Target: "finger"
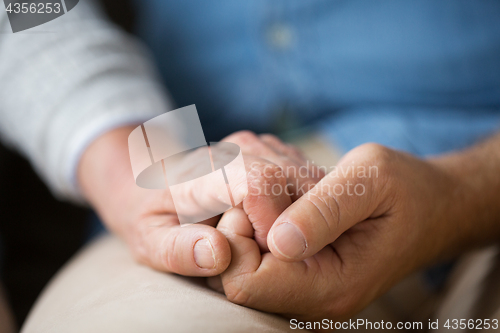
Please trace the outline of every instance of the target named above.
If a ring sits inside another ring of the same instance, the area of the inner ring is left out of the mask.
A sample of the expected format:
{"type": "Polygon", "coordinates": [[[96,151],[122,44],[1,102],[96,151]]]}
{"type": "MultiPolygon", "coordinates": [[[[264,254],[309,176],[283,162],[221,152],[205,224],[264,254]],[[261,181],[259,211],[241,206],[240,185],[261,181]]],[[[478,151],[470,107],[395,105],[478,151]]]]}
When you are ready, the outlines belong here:
{"type": "Polygon", "coordinates": [[[313,255],[332,242],[353,225],[366,219],[374,213],[383,198],[383,193],[386,189],[385,185],[376,185],[377,181],[369,177],[365,178],[359,178],[355,175],[344,175],[332,172],[316,185],[313,189],[290,206],[276,221],[269,233],[267,241],[271,252],[279,259],[287,261],[298,261],[313,255]]]}
{"type": "Polygon", "coordinates": [[[135,244],[132,244],[136,257],[142,262],[158,270],[190,276],[212,276],[217,275],[224,271],[229,265],[231,256],[228,242],[221,232],[210,226],[202,224],[188,225],[181,227],[175,215],[164,215],[162,216],[151,216],[142,221],[136,232],[135,244]]]}
{"type": "Polygon", "coordinates": [[[251,168],[247,175],[248,181],[248,195],[243,202],[243,208],[253,226],[254,232],[253,236],[259,246],[263,251],[268,252],[267,239],[268,232],[275,221],[286,208],[289,207],[292,201],[287,192],[287,184],[286,179],[280,167],[261,159],[254,159],[251,164],[251,168]]]}
{"type": "MultiPolygon", "coordinates": [[[[166,172],[171,197],[181,224],[191,223],[195,223],[209,219],[220,214],[231,207],[232,204],[227,182],[222,169],[214,170],[214,164],[210,157],[210,148],[203,147],[191,152],[177,156],[175,160],[166,162],[162,166],[166,172]]],[[[236,174],[240,173],[244,176],[247,171],[240,168],[236,170],[236,174]]],[[[234,193],[244,197],[247,193],[234,193]]]]}
{"type": "Polygon", "coordinates": [[[239,257],[234,252],[234,270],[232,265],[221,275],[225,294],[231,302],[268,312],[286,314],[295,317],[305,313],[313,313],[320,318],[325,318],[325,304],[330,304],[335,296],[333,292],[340,283],[335,279],[337,272],[337,262],[332,249],[326,249],[317,254],[319,258],[309,258],[304,261],[290,263],[279,260],[270,253],[263,254],[260,265],[254,272],[244,265],[249,255],[239,257]]]}
{"type": "MultiPolygon", "coordinates": [[[[217,227],[227,238],[231,248],[232,262],[226,271],[221,274],[224,292],[230,301],[261,310],[282,313],[290,312],[303,313],[312,309],[317,306],[319,311],[324,311],[319,304],[325,304],[325,300],[329,297],[324,290],[335,290],[336,281],[331,279],[338,273],[339,262],[335,258],[335,254],[330,247],[313,259],[309,259],[305,262],[287,263],[279,260],[269,253],[261,255],[255,241],[251,239],[252,231],[251,224],[242,210],[234,209],[225,214],[217,227]],[[299,291],[307,285],[305,293],[299,291]]],[[[219,283],[215,278],[211,278],[210,283],[215,289],[219,288],[219,283]]]]}
{"type": "Polygon", "coordinates": [[[182,224],[199,222],[203,220],[206,224],[215,225],[218,218],[212,218],[238,204],[246,197],[244,202],[247,212],[251,217],[251,221],[256,224],[257,236],[261,245],[267,250],[266,240],[268,231],[274,221],[291,203],[287,190],[286,179],[281,168],[269,161],[258,157],[250,156],[245,156],[243,160],[245,169],[240,171],[240,165],[234,164],[227,165],[224,169],[224,175],[220,169],[220,174],[213,173],[209,175],[189,181],[170,187],[175,204],[175,210],[182,224]]]}
{"type": "Polygon", "coordinates": [[[287,191],[286,179],[280,167],[269,161],[258,157],[250,156],[244,156],[245,171],[235,170],[240,166],[232,164],[224,168],[227,176],[223,179],[215,179],[211,177],[198,178],[195,182],[187,182],[182,184],[174,190],[175,209],[183,225],[187,219],[194,223],[204,219],[206,224],[214,226],[218,219],[218,215],[237,203],[243,201],[243,207],[249,216],[250,220],[254,225],[256,239],[262,250],[267,251],[267,233],[276,219],[292,203],[287,191]],[[230,179],[231,185],[226,184],[225,179],[230,179]],[[217,215],[215,218],[206,218],[217,215]]]}
{"type": "Polygon", "coordinates": [[[324,168],[321,168],[309,160],[301,150],[292,144],[285,143],[278,138],[274,135],[268,134],[262,134],[258,137],[278,154],[286,156],[292,158],[297,164],[302,165],[306,165],[309,170],[310,176],[318,180],[322,178],[326,175],[324,168]]]}
{"type": "Polygon", "coordinates": [[[254,231],[251,223],[247,215],[242,209],[234,208],[224,214],[221,219],[217,227],[217,229],[226,237],[231,249],[231,256],[239,259],[231,262],[230,269],[234,272],[236,271],[243,275],[254,272],[259,268],[261,257],[259,248],[254,239],[252,239],[254,231]]]}
{"type": "MultiPolygon", "coordinates": [[[[318,168],[311,168],[307,161],[302,160],[298,161],[289,155],[279,153],[279,151],[285,151],[285,148],[278,148],[274,149],[264,142],[254,133],[247,131],[233,133],[222,141],[232,142],[240,146],[244,154],[249,155],[258,156],[267,160],[281,167],[287,179],[288,186],[287,189],[292,198],[292,202],[296,200],[314,186],[324,175],[318,168]]],[[[276,138],[270,140],[280,140],[276,138]]],[[[273,147],[277,147],[276,143],[273,147]]]]}
{"type": "MultiPolygon", "coordinates": [[[[311,178],[311,182],[306,182],[299,180],[296,187],[297,191],[297,195],[293,197],[294,201],[299,197],[305,193],[321,179],[326,175],[324,168],[319,167],[314,163],[309,161],[301,151],[293,145],[284,143],[276,136],[269,134],[262,134],[258,137],[279,155],[291,158],[298,164],[299,177],[306,177],[311,178]],[[306,166],[308,173],[307,177],[302,170],[306,166]]],[[[297,181],[297,177],[293,177],[294,173],[288,172],[287,177],[292,177],[297,181]]]]}
{"type": "Polygon", "coordinates": [[[271,134],[262,134],[258,137],[277,153],[283,155],[288,156],[295,160],[296,163],[301,164],[306,164],[307,160],[300,150],[291,145],[286,144],[277,137],[271,134]]]}

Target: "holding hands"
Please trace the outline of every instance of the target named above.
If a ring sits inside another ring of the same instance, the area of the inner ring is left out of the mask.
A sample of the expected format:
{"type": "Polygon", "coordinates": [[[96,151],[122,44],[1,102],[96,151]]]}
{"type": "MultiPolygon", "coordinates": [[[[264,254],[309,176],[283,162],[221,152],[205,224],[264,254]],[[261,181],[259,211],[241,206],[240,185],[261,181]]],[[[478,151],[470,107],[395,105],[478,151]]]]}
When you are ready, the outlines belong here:
{"type": "Polygon", "coordinates": [[[355,314],[409,273],[435,260],[454,253],[461,243],[460,231],[465,231],[461,216],[453,215],[458,201],[455,195],[460,185],[456,178],[446,173],[440,161],[428,162],[373,144],[366,144],[348,152],[331,173],[324,177],[315,187],[292,203],[274,222],[267,235],[267,242],[270,252],[263,251],[253,235],[261,235],[268,230],[257,230],[258,225],[252,224],[244,210],[234,209],[225,213],[217,227],[228,239],[231,249],[231,264],[220,277],[209,278],[209,285],[224,292],[230,301],[263,311],[277,313],[300,320],[347,319],[355,314]]]}
{"type": "MultiPolygon", "coordinates": [[[[226,212],[219,221],[219,217],[181,228],[169,190],[148,190],[137,187],[133,180],[128,153],[127,138],[132,128],[120,128],[97,139],[84,153],[79,168],[79,183],[87,199],[97,211],[108,227],[126,241],[137,260],[158,270],[185,275],[211,277],[208,284],[217,289],[223,289],[229,300],[253,308],[303,320],[324,319],[341,320],[355,314],[409,273],[432,262],[455,255],[468,248],[496,240],[500,232],[495,216],[500,215],[494,199],[498,189],[498,138],[463,153],[424,160],[374,144],[366,144],[349,151],[329,174],[309,164],[296,149],[269,135],[258,136],[249,132],[238,132],[222,140],[238,144],[243,151],[247,175],[248,195],[239,206],[226,212]]],[[[217,204],[218,197],[203,192],[210,184],[197,188],[188,188],[186,196],[200,206],[217,204]]]]}
{"type": "MultiPolygon", "coordinates": [[[[131,168],[127,144],[129,135],[134,127],[125,127],[109,132],[96,140],[85,152],[81,159],[78,176],[80,186],[86,198],[95,209],[108,228],[118,235],[127,243],[132,254],[139,262],[158,270],[190,276],[213,276],[222,273],[229,265],[231,258],[231,251],[226,238],[219,230],[215,229],[219,216],[203,222],[182,227],[179,223],[170,190],[154,190],[140,188],[135,184],[131,168]]],[[[278,217],[291,203],[296,197],[270,190],[273,186],[281,188],[291,188],[294,192],[294,186],[305,188],[311,187],[324,176],[317,171],[315,176],[309,176],[309,171],[302,175],[288,174],[280,170],[296,169],[306,164],[305,160],[296,149],[282,143],[273,136],[258,136],[249,132],[237,132],[224,140],[240,145],[243,152],[246,168],[249,172],[247,176],[250,190],[241,207],[257,231],[254,236],[256,241],[263,250],[267,251],[267,232],[278,217]]],[[[208,207],[219,204],[218,191],[212,191],[213,184],[202,184],[202,186],[186,188],[184,194],[186,204],[192,203],[193,208],[208,207]]],[[[239,181],[247,182],[247,178],[239,181]]]]}

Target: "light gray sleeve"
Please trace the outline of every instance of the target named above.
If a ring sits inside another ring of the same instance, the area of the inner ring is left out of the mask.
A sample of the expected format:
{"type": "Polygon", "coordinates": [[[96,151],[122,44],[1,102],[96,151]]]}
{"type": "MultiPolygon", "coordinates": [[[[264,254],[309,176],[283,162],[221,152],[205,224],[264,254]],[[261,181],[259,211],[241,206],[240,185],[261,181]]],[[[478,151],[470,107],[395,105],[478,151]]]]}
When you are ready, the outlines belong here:
{"type": "Polygon", "coordinates": [[[100,14],[100,8],[89,0],[82,0],[73,10],[53,21],[27,31],[12,34],[3,5],[0,14],[0,133],[4,142],[16,148],[28,158],[56,196],[77,201],[82,200],[75,177],[79,157],[90,142],[105,131],[124,125],[144,121],[172,109],[170,103],[161,86],[157,81],[145,53],[134,39],[117,29],[100,14]]]}

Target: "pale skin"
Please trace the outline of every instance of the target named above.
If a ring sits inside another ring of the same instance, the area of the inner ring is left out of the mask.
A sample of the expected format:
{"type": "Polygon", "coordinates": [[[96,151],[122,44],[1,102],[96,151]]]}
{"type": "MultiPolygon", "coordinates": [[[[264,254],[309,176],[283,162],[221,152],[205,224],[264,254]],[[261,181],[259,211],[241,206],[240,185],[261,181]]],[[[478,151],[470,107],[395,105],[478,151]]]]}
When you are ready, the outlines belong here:
{"type": "MultiPolygon", "coordinates": [[[[324,319],[342,320],[355,314],[409,273],[437,261],[455,256],[472,248],[489,244],[500,239],[500,134],[465,151],[424,160],[374,144],[367,144],[356,148],[344,156],[337,166],[377,166],[378,177],[327,176],[321,179],[298,179],[314,187],[305,194],[266,196],[249,195],[242,205],[225,213],[218,223],[215,218],[206,225],[198,224],[183,228],[178,226],[166,191],[143,190],[134,185],[125,140],[131,128],[123,128],[111,132],[97,140],[84,154],[79,169],[79,181],[88,200],[97,210],[110,229],[122,237],[138,260],[159,270],[193,276],[210,276],[209,285],[224,291],[230,301],[257,309],[303,320],[324,319]],[[332,191],[337,183],[346,187],[347,183],[364,185],[365,195],[338,195],[332,191]],[[195,259],[194,247],[200,239],[210,241],[212,250],[202,253],[213,255],[215,260],[211,261],[205,256],[195,259]],[[200,268],[199,260],[210,267],[200,268]]],[[[239,144],[252,161],[257,161],[268,170],[275,171],[290,165],[301,166],[306,162],[297,151],[272,136],[259,137],[245,131],[233,135],[226,140],[239,144]]],[[[260,184],[291,184],[291,174],[265,178],[263,173],[260,184]]]]}
{"type": "MultiPolygon", "coordinates": [[[[178,221],[169,191],[142,189],[134,183],[128,150],[128,136],[134,127],[124,127],[109,132],[92,143],[82,156],[78,171],[79,184],[86,198],[98,213],[109,229],[118,235],[128,244],[132,254],[139,262],[150,266],[158,270],[191,276],[213,276],[222,273],[229,265],[231,258],[231,251],[227,240],[221,232],[214,228],[219,218],[181,228],[178,221]]],[[[241,146],[245,157],[245,163],[248,169],[252,168],[259,171],[249,173],[248,180],[254,188],[265,188],[277,184],[282,187],[286,186],[287,176],[274,177],[280,167],[305,165],[306,161],[295,148],[280,143],[278,148],[275,143],[276,138],[269,136],[258,137],[248,132],[241,132],[225,139],[241,146]],[[268,173],[273,177],[266,177],[268,173]]],[[[257,230],[255,237],[262,249],[267,251],[267,232],[272,224],[291,203],[292,198],[286,195],[256,195],[251,191],[241,206],[248,215],[257,230]]],[[[205,205],[216,204],[215,190],[210,196],[200,192],[200,188],[194,188],[185,196],[205,205]]],[[[296,175],[293,183],[312,187],[323,175],[315,172],[316,178],[296,175]]]]}

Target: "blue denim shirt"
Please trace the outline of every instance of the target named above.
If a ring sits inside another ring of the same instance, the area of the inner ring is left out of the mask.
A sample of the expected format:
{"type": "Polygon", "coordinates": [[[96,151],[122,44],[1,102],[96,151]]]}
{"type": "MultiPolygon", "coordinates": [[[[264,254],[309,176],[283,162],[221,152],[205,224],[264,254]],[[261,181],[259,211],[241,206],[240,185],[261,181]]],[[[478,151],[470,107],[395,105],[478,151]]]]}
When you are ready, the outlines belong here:
{"type": "Polygon", "coordinates": [[[138,22],[137,31],[151,49],[169,90],[179,106],[196,103],[208,140],[216,140],[235,130],[275,131],[301,126],[312,126],[339,145],[345,151],[365,142],[372,141],[420,155],[434,154],[465,147],[498,130],[500,123],[500,2],[495,0],[472,1],[454,0],[389,1],[355,0],[258,0],[246,1],[224,0],[137,0],[138,22]]]}

